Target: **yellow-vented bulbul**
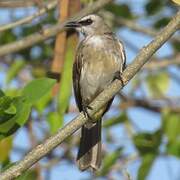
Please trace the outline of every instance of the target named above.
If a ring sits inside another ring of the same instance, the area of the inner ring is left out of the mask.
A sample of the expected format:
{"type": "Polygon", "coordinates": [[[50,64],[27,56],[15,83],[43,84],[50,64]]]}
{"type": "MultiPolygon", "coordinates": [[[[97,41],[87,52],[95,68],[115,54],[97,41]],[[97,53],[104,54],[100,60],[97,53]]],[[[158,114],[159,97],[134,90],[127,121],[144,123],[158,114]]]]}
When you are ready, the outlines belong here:
{"type": "Polygon", "coordinates": [[[92,14],[84,17],[76,21],[70,22],[66,24],[66,28],[73,28],[77,31],[82,33],[84,37],[80,42],[77,50],[74,64],[73,69],[73,84],[76,102],[78,107],[80,111],[83,111],[85,115],[89,118],[88,122],[82,127],[82,131],[79,150],[77,160],[78,165],[80,170],[85,170],[89,168],[96,170],[100,167],[101,161],[101,119],[104,114],[109,108],[113,100],[112,98],[102,109],[97,112],[92,119],[88,114],[87,109],[90,108],[89,105],[95,98],[99,94],[109,85],[111,84],[113,80],[117,78],[121,79],[121,74],[125,67],[125,52],[122,44],[115,36],[110,29],[105,23],[101,17],[97,15],[92,14]]]}

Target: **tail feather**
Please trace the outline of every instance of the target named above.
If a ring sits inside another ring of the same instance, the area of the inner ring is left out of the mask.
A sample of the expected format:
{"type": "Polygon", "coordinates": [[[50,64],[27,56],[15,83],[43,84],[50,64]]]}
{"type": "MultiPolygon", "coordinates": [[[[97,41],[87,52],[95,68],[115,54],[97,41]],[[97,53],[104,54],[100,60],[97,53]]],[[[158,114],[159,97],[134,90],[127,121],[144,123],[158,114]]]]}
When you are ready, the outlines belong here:
{"type": "Polygon", "coordinates": [[[99,120],[95,123],[90,123],[90,122],[82,127],[82,132],[80,142],[80,146],[77,158],[77,162],[79,169],[83,171],[89,168],[93,168],[91,169],[96,170],[100,167],[101,163],[101,120],[99,120]]]}

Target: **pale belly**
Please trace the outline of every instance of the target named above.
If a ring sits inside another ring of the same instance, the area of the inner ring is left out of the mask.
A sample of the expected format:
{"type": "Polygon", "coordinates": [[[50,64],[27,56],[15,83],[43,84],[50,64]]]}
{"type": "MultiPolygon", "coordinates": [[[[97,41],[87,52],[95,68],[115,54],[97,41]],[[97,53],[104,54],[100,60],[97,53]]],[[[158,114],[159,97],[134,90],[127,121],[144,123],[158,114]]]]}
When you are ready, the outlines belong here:
{"type": "Polygon", "coordinates": [[[100,59],[97,59],[97,61],[89,61],[85,63],[81,71],[81,76],[80,80],[81,92],[82,99],[88,104],[101,92],[114,80],[115,74],[118,71],[120,71],[120,63],[116,63],[114,59],[110,57],[108,61],[106,57],[104,60],[100,59]]]}

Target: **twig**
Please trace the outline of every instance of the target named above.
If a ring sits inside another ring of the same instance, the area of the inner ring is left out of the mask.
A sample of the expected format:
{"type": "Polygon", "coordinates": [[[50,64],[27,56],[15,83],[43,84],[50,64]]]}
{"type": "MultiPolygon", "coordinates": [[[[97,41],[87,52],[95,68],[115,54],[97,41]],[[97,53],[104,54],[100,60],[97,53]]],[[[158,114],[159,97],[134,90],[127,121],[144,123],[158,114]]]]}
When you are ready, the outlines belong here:
{"type": "MultiPolygon", "coordinates": [[[[118,18],[120,17],[116,18],[115,17],[115,22],[120,25],[123,25],[129,28],[134,31],[146,34],[150,36],[156,36],[158,33],[159,32],[154,29],[148,27],[144,27],[131,20],[126,19],[122,18],[118,18]]],[[[176,41],[180,41],[180,37],[179,36],[175,36],[170,40],[176,41]]]]}
{"type": "Polygon", "coordinates": [[[3,8],[13,8],[26,7],[33,6],[35,4],[34,0],[28,0],[30,1],[22,0],[1,0],[0,3],[0,7],[3,8]]]}
{"type": "Polygon", "coordinates": [[[22,19],[18,20],[14,22],[3,25],[0,26],[0,32],[10,29],[17,27],[17,26],[25,24],[30,22],[36,18],[46,13],[47,11],[52,9],[56,7],[57,5],[57,0],[54,0],[50,2],[40,9],[35,13],[29,16],[22,19]]]}
{"type": "MultiPolygon", "coordinates": [[[[33,45],[51,37],[55,35],[59,32],[61,32],[65,29],[64,26],[68,21],[63,22],[65,23],[59,23],[56,25],[50,28],[45,29],[43,32],[44,33],[35,33],[28,36],[19,40],[5,45],[0,47],[0,56],[3,56],[7,54],[13,53],[18,51],[29,47],[33,45]]],[[[77,14],[68,20],[71,21],[81,17],[90,13],[92,13],[96,11],[101,8],[113,0],[100,0],[91,4],[87,7],[82,10],[77,14]]]]}
{"type": "Polygon", "coordinates": [[[120,109],[124,110],[130,107],[138,107],[144,108],[148,110],[152,110],[150,111],[156,112],[158,113],[162,111],[162,109],[168,108],[169,109],[173,112],[180,112],[180,105],[177,103],[179,99],[178,97],[170,99],[169,98],[159,99],[142,99],[130,97],[128,95],[128,97],[121,94],[121,99],[123,100],[120,105],[120,109]],[[159,105],[163,103],[165,105],[159,105]],[[161,103],[158,104],[158,102],[161,102],[161,103]],[[156,104],[155,102],[156,100],[156,104]],[[174,106],[175,105],[177,106],[174,106]]]}
{"type": "MultiPolygon", "coordinates": [[[[160,47],[177,31],[180,25],[180,10],[162,31],[160,34],[158,34],[154,40],[146,46],[141,49],[139,53],[136,57],[134,61],[126,68],[122,75],[123,85],[120,80],[116,80],[99,95],[95,99],[90,105],[93,109],[89,111],[90,116],[92,116],[110,100],[123,86],[127,84],[142,67],[160,47]]],[[[0,174],[1,180],[12,179],[20,175],[52,150],[64,141],[68,137],[78,130],[81,126],[87,122],[87,118],[81,112],[78,117],[74,118],[72,121],[67,124],[54,135],[47,139],[44,143],[39,145],[26,155],[23,159],[0,174]]]]}
{"type": "Polygon", "coordinates": [[[155,69],[168,67],[170,65],[180,65],[180,53],[178,54],[174,57],[170,58],[166,58],[161,60],[154,60],[146,64],[143,69],[147,70],[151,70],[155,69]]]}

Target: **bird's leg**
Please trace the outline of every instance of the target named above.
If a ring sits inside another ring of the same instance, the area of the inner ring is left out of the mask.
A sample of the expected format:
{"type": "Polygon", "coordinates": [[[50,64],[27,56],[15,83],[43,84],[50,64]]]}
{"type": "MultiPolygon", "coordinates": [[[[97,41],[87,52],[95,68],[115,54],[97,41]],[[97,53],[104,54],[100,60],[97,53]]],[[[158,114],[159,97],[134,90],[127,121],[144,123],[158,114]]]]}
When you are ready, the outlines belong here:
{"type": "Polygon", "coordinates": [[[84,116],[89,118],[89,119],[93,121],[93,118],[89,115],[88,110],[88,109],[92,110],[93,108],[85,103],[83,101],[82,105],[82,109],[84,116]]]}
{"type": "Polygon", "coordinates": [[[117,79],[121,81],[123,87],[124,85],[124,83],[122,77],[122,72],[118,71],[116,73],[115,71],[114,80],[117,79]]]}

